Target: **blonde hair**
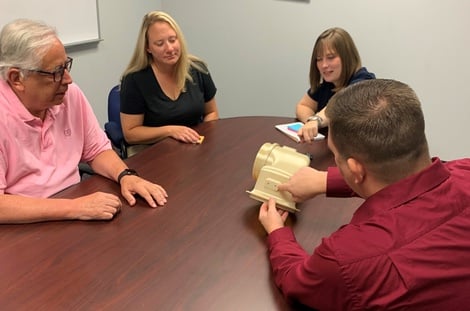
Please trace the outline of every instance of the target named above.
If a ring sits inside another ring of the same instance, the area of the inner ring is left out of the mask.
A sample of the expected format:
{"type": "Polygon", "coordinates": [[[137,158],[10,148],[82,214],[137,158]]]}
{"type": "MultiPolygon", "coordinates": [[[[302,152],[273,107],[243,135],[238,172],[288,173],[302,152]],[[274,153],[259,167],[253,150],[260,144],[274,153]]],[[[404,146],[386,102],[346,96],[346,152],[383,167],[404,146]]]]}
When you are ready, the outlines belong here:
{"type": "Polygon", "coordinates": [[[347,31],[341,28],[336,27],[325,30],[316,40],[312,53],[310,68],[310,83],[311,91],[313,94],[320,85],[322,81],[321,75],[317,66],[317,57],[322,56],[326,49],[330,49],[334,52],[337,53],[341,60],[342,66],[339,84],[336,90],[338,90],[346,86],[351,77],[362,67],[361,62],[361,58],[352,38],[347,31]]]}
{"type": "Polygon", "coordinates": [[[200,59],[195,56],[188,53],[186,41],[180,28],[174,19],[167,13],[160,11],[153,11],[148,13],[144,16],[135,47],[131,60],[121,77],[121,81],[128,74],[139,71],[146,68],[152,64],[152,55],[148,53],[148,30],[155,22],[166,22],[175,32],[180,45],[180,57],[176,65],[176,74],[177,86],[181,91],[185,91],[185,85],[186,79],[193,83],[193,80],[190,74],[190,68],[193,67],[202,72],[207,72],[205,63],[200,59]]]}

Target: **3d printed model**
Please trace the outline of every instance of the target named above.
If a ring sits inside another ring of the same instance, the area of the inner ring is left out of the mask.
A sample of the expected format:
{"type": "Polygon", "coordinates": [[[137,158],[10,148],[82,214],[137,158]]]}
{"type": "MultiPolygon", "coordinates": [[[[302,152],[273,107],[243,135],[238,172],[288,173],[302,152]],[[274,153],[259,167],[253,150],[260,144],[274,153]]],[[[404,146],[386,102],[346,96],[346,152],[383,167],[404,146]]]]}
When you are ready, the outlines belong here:
{"type": "Polygon", "coordinates": [[[295,212],[299,211],[296,207],[295,203],[292,199],[291,194],[285,191],[278,191],[278,185],[287,181],[297,170],[310,164],[310,160],[309,156],[298,152],[293,148],[282,146],[276,143],[264,143],[258,152],[252,170],[252,175],[256,182],[254,189],[248,192],[250,197],[261,202],[265,202],[270,198],[274,198],[279,208],[285,209],[290,212],[295,212]]]}

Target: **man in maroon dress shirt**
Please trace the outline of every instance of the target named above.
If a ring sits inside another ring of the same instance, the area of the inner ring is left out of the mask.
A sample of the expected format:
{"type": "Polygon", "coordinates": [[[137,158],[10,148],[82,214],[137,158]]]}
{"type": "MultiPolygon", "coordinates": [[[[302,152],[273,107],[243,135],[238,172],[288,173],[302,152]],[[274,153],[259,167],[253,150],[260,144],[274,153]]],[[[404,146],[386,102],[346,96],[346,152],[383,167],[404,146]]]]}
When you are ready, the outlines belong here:
{"type": "Polygon", "coordinates": [[[292,229],[283,226],[288,213],[278,210],[273,199],[260,207],[259,219],[268,234],[269,255],[276,284],[287,298],[320,310],[467,310],[470,300],[470,158],[446,162],[430,157],[425,134],[425,123],[419,100],[410,87],[398,81],[377,79],[360,82],[341,91],[330,101],[326,111],[329,122],[328,145],[334,154],[337,167],[321,172],[311,168],[302,168],[286,183],[279,186],[279,191],[289,191],[298,203],[321,193],[331,196],[360,196],[366,201],[357,209],[350,222],[323,240],[310,256],[296,241],[292,229]]]}

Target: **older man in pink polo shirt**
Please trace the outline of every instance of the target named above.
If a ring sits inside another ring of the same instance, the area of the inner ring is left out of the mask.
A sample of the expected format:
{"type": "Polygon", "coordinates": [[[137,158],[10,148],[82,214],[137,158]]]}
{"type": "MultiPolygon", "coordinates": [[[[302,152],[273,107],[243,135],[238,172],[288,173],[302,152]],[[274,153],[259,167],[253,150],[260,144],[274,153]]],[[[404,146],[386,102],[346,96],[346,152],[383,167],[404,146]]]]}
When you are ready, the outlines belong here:
{"type": "Polygon", "coordinates": [[[130,205],[136,204],[134,194],[139,194],[153,207],[165,204],[168,195],[162,187],[138,177],[136,172],[128,168],[112,149],[104,132],[100,127],[86,98],[77,85],[73,83],[70,74],[72,59],[66,56],[64,47],[53,28],[40,22],[22,19],[11,22],[5,26],[0,34],[0,138],[0,223],[21,223],[65,219],[89,220],[94,219],[111,219],[121,209],[121,201],[117,195],[99,192],[74,199],[52,199],[48,197],[80,181],[78,166],[79,161],[88,162],[96,173],[120,183],[122,195],[130,205]]]}

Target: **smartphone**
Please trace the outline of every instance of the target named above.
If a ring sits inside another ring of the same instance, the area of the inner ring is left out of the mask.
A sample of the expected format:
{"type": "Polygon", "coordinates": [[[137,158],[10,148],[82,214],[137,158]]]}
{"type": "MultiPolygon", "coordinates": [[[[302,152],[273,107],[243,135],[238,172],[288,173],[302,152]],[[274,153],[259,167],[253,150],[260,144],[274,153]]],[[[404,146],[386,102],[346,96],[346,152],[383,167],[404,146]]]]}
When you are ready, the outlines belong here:
{"type": "Polygon", "coordinates": [[[288,126],[288,129],[296,133],[300,130],[301,127],[302,129],[303,124],[301,123],[295,123],[293,124],[288,126]]]}

